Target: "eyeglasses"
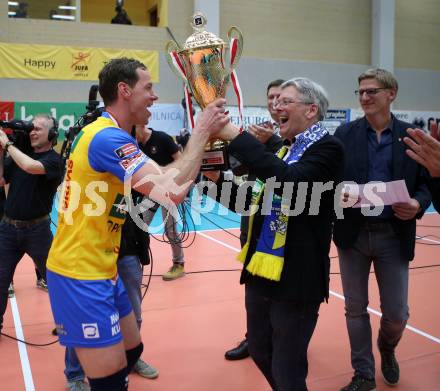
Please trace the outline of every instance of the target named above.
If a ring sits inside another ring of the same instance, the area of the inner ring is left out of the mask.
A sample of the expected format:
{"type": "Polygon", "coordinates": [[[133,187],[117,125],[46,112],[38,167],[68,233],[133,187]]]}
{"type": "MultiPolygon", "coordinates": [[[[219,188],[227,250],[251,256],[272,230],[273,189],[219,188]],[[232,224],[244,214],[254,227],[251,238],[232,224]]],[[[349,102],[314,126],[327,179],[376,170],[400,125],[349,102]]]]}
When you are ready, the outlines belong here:
{"type": "Polygon", "coordinates": [[[290,104],[295,104],[293,103],[308,105],[313,104],[312,102],[308,102],[296,101],[292,99],[284,98],[285,99],[275,100],[273,103],[273,108],[275,109],[279,108],[283,108],[289,105],[290,104]]]}
{"type": "Polygon", "coordinates": [[[365,94],[369,97],[376,95],[379,91],[390,89],[388,88],[372,88],[368,89],[354,90],[355,95],[361,97],[365,94]]]}

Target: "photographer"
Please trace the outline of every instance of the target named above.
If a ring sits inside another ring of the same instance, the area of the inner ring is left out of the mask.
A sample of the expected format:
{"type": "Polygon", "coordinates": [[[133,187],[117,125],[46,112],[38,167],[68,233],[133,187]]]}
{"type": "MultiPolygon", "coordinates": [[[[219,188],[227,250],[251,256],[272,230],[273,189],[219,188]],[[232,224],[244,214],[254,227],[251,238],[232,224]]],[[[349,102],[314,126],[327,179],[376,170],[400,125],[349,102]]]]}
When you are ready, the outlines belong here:
{"type": "Polygon", "coordinates": [[[11,283],[16,266],[25,253],[29,255],[37,266],[44,279],[46,274],[45,263],[52,240],[49,214],[51,210],[54,196],[61,179],[60,161],[59,156],[52,148],[57,136],[56,121],[48,115],[41,114],[36,116],[32,122],[34,129],[28,134],[32,150],[28,155],[21,151],[7,136],[0,127],[0,185],[9,184],[4,210],[4,215],[0,224],[0,330],[3,320],[3,315],[6,310],[9,284],[11,283]],[[4,160],[6,152],[8,157],[4,160]]]}

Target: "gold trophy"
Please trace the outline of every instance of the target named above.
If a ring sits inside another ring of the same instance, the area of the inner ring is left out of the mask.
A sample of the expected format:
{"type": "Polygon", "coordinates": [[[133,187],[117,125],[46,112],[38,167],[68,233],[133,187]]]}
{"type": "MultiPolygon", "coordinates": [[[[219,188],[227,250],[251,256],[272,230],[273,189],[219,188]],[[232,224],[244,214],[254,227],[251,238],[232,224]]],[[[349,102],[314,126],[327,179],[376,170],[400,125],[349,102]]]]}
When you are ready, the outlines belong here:
{"type": "MultiPolygon", "coordinates": [[[[229,45],[214,34],[205,30],[207,19],[202,13],[198,12],[194,15],[191,24],[194,30],[193,34],[188,37],[182,50],[175,41],[170,41],[166,46],[166,57],[169,65],[173,72],[186,83],[187,112],[189,119],[193,125],[192,111],[190,99],[191,93],[202,110],[210,103],[218,98],[225,97],[227,88],[232,78],[237,95],[239,99],[239,104],[242,104],[239,86],[234,70],[241,56],[243,45],[242,33],[235,27],[231,27],[227,34],[231,44],[229,45]]],[[[201,170],[228,170],[228,156],[226,150],[226,143],[221,140],[213,140],[206,145],[201,170]]]]}

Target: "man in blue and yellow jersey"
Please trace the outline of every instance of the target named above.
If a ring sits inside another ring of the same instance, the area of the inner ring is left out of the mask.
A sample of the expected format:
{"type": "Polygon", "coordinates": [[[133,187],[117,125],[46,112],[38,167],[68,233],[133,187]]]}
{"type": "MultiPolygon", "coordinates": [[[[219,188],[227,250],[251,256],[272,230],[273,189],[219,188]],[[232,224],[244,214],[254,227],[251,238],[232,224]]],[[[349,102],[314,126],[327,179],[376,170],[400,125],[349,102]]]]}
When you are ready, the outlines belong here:
{"type": "Polygon", "coordinates": [[[224,109],[225,100],[219,99],[210,104],[199,116],[186,150],[181,158],[166,167],[160,167],[141,152],[137,143],[130,133],[135,124],[146,124],[151,114],[148,109],[157,100],[149,72],[143,64],[133,59],[122,58],[112,60],[104,66],[99,75],[99,91],[105,105],[105,112],[94,122],[84,128],[75,139],[67,165],[59,211],[59,226],[47,261],[49,291],[52,309],[61,345],[74,347],[89,380],[91,391],[128,390],[127,375],[144,350],[136,320],[123,285],[118,277],[116,264],[120,244],[121,230],[127,211],[124,193],[124,184],[168,207],[183,200],[192,181],[198,173],[205,145],[212,134],[225,126],[229,121],[224,109]]]}

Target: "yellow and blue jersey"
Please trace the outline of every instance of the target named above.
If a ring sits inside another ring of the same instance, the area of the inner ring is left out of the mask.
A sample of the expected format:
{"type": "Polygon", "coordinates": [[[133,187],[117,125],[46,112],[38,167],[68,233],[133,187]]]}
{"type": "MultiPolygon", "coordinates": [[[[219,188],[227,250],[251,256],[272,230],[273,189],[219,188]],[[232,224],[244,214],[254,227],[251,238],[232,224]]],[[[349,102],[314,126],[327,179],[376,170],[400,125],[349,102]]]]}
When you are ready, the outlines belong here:
{"type": "Polygon", "coordinates": [[[125,131],[119,128],[113,118],[106,112],[97,120],[84,128],[75,139],[67,165],[60,199],[57,231],[47,261],[47,268],[55,273],[75,279],[88,280],[110,279],[115,277],[117,273],[116,263],[120,244],[122,226],[127,212],[124,194],[124,180],[126,180],[145,164],[148,158],[139,148],[135,139],[125,131]]]}

